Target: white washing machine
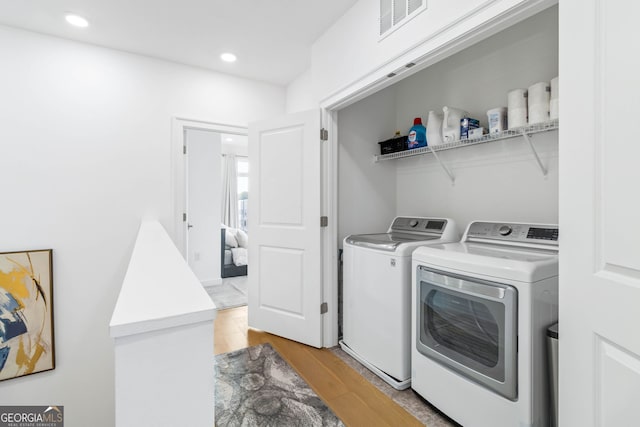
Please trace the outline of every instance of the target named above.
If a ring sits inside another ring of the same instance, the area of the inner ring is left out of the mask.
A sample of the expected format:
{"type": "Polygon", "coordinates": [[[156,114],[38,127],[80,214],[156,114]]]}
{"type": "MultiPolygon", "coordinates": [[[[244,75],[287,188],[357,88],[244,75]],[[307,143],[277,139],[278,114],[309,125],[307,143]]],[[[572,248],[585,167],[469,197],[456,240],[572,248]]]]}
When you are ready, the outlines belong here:
{"type": "Polygon", "coordinates": [[[347,236],[344,240],[343,251],[343,338],[340,342],[342,349],[356,359],[396,389],[407,389],[410,385],[411,367],[411,254],[417,247],[429,244],[456,241],[460,238],[453,220],[417,217],[396,217],[386,233],[347,236]]]}
{"type": "Polygon", "coordinates": [[[549,395],[545,330],[558,319],[558,227],[554,225],[484,222],[471,222],[460,242],[419,248],[413,253],[412,328],[412,388],[440,410],[462,425],[478,427],[512,427],[547,426],[549,422],[549,395]]]}

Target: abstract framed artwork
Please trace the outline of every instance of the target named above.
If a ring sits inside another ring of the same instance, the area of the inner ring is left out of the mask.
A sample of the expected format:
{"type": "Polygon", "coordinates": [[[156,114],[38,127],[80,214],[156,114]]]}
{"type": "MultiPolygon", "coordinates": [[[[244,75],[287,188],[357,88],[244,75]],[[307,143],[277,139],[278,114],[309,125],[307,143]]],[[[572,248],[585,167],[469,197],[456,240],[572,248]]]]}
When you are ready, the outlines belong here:
{"type": "Polygon", "coordinates": [[[0,381],[54,369],[55,365],[53,315],[53,293],[52,250],[35,250],[18,252],[0,253],[0,381]]]}

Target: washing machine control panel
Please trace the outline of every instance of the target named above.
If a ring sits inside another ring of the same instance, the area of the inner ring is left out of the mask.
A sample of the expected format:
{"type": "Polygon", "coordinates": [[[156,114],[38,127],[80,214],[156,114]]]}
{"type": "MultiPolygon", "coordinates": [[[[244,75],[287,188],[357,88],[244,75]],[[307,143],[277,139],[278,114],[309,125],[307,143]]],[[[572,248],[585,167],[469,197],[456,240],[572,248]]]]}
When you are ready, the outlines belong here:
{"type": "Polygon", "coordinates": [[[436,233],[442,233],[444,230],[447,223],[446,219],[423,218],[419,217],[396,217],[392,225],[390,231],[399,232],[413,232],[436,233]]]}
{"type": "Polygon", "coordinates": [[[514,230],[508,225],[503,225],[498,229],[498,233],[502,236],[508,236],[514,230]]]}
{"type": "Polygon", "coordinates": [[[466,236],[466,240],[483,239],[498,240],[508,242],[528,243],[558,246],[558,225],[552,225],[529,224],[517,223],[473,222],[469,226],[466,236]]]}

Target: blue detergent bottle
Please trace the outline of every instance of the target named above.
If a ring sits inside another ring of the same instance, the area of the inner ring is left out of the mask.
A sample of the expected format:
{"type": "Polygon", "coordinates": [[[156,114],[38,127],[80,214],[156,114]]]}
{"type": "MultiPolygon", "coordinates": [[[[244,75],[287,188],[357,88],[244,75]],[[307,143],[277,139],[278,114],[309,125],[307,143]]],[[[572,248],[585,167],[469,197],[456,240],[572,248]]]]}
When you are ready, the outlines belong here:
{"type": "Polygon", "coordinates": [[[412,149],[427,146],[426,133],[426,129],[422,122],[420,117],[414,118],[414,124],[411,128],[408,135],[408,149],[412,149]]]}

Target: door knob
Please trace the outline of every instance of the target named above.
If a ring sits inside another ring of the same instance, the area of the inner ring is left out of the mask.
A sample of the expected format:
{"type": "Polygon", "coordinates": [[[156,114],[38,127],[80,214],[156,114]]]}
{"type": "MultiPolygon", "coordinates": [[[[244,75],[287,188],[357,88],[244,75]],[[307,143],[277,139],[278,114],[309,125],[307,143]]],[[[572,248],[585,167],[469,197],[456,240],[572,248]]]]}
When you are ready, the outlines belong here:
{"type": "Polygon", "coordinates": [[[193,227],[193,225],[189,224],[187,224],[187,228],[189,229],[193,227]]]}

